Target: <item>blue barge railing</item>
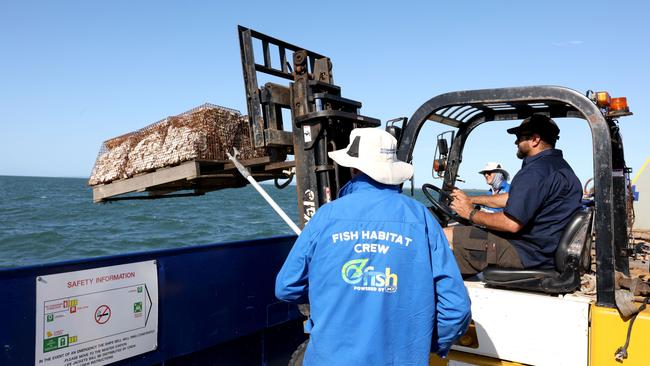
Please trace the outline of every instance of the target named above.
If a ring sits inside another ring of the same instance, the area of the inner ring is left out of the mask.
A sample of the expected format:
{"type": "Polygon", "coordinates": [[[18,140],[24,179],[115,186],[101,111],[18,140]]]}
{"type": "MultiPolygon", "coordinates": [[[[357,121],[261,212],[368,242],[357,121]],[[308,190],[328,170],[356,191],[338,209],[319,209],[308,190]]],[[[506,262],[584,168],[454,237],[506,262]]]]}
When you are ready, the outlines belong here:
{"type": "Polygon", "coordinates": [[[274,297],[275,277],[295,240],[295,235],[252,240],[143,252],[0,270],[0,365],[33,365],[35,356],[36,298],[36,278],[40,276],[152,260],[157,264],[159,295],[158,349],[115,363],[117,365],[194,365],[219,364],[256,365],[285,364],[291,352],[305,337],[302,331],[298,307],[281,302],[274,297]]]}

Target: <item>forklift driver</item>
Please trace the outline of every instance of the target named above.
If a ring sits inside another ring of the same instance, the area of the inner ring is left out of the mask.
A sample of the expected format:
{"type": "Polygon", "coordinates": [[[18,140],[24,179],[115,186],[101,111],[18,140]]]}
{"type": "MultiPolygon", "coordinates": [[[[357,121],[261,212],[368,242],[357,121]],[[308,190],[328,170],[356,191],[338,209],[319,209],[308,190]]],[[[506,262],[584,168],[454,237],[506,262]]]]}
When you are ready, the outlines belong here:
{"type": "Polygon", "coordinates": [[[578,178],[563,157],[561,150],[554,149],[560,130],[553,120],[544,115],[535,114],[525,119],[518,127],[511,128],[506,132],[516,135],[517,157],[523,160],[521,169],[513,178],[509,193],[469,197],[462,190],[455,188],[452,193],[451,207],[460,216],[477,226],[458,225],[444,228],[444,232],[452,247],[462,275],[467,278],[482,271],[489,265],[514,269],[531,268],[545,269],[554,268],[554,255],[564,229],[574,212],[581,208],[582,189],[578,178]],[[484,213],[473,205],[480,205],[505,208],[502,212],[484,213]]]}

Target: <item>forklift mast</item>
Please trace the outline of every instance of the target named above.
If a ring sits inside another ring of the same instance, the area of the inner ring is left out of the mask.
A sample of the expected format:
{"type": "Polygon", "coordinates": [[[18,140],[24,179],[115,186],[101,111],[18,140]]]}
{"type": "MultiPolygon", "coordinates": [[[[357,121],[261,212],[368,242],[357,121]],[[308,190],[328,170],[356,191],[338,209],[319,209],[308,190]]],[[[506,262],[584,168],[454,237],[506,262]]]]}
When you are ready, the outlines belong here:
{"type": "Polygon", "coordinates": [[[380,125],[380,120],[360,115],[361,102],[341,97],[341,88],[333,83],[332,62],[329,58],[244,27],[239,26],[238,29],[250,127],[253,143],[256,148],[266,148],[270,156],[294,155],[300,227],[305,225],[320,206],[336,198],[337,192],[351,177],[349,169],[339,167],[328,159],[327,152],[347,147],[351,130],[358,127],[376,127],[380,125]],[[258,83],[258,73],[289,80],[288,86],[269,82],[260,87],[258,83]],[[291,110],[291,131],[284,131],[283,110],[291,110]],[[264,60],[259,64],[255,59],[256,49],[264,60]]]}

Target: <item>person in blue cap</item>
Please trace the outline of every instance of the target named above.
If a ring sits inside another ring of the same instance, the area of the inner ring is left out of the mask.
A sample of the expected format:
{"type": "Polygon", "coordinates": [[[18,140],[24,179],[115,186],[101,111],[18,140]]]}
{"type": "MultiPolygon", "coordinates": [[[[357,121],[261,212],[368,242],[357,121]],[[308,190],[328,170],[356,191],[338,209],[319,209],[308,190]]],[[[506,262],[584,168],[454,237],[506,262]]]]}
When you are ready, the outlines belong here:
{"type": "Polygon", "coordinates": [[[310,303],[310,315],[305,328],[311,334],[304,358],[304,365],[428,365],[431,350],[444,358],[454,341],[464,333],[471,318],[470,301],[453,255],[440,226],[424,205],[400,193],[400,185],[413,175],[413,166],[396,159],[396,139],[382,129],[360,128],[352,131],[349,145],[344,149],[330,152],[329,156],[339,165],[352,168],[353,178],[339,190],[339,198],[319,208],[299,236],[277,276],[275,293],[278,299],[298,304],[310,303]]]}

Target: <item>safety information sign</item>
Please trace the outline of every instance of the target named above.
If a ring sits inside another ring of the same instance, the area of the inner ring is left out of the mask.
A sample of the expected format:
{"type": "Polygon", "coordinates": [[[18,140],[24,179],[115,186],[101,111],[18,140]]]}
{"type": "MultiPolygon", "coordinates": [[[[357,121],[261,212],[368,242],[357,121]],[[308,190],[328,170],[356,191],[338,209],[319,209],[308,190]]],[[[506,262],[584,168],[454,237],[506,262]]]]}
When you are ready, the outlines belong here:
{"type": "Polygon", "coordinates": [[[104,365],[155,350],[157,346],[158,320],[158,286],[156,261],[146,261],[137,263],[98,268],[87,270],[41,276],[36,279],[36,323],[35,366],[73,366],[104,365]]]}

